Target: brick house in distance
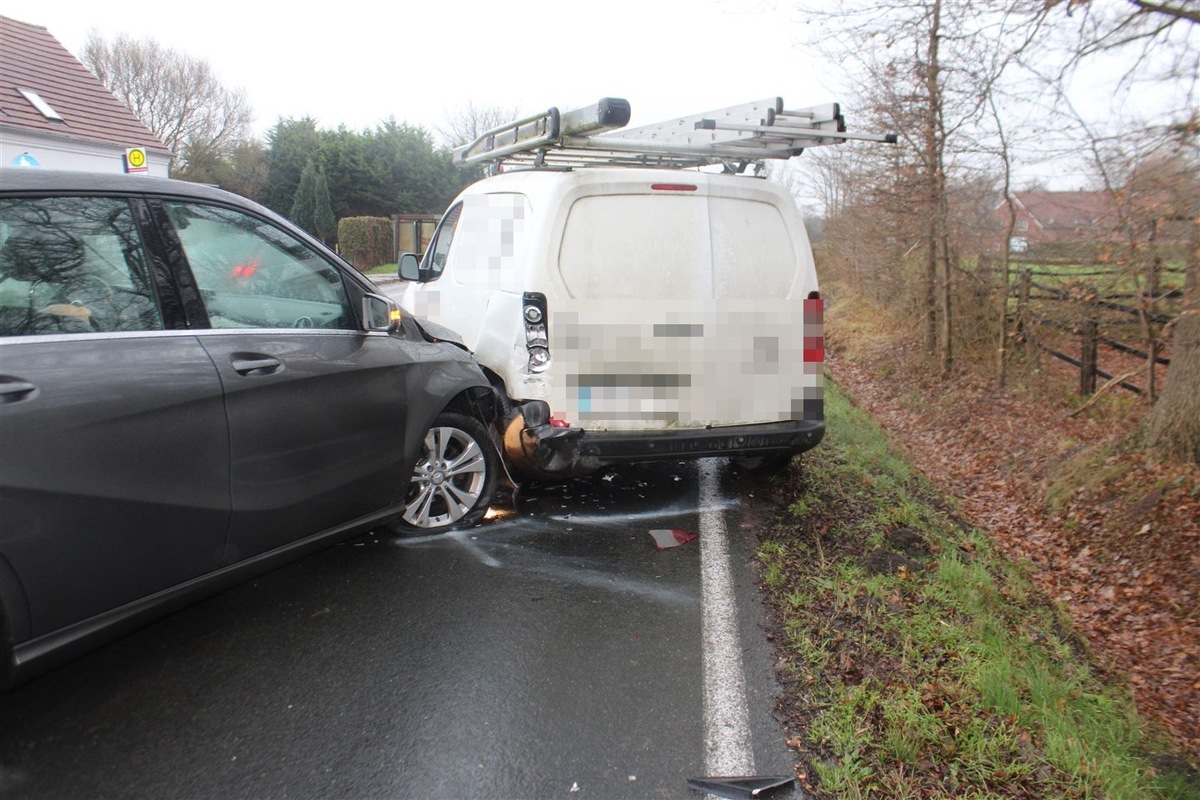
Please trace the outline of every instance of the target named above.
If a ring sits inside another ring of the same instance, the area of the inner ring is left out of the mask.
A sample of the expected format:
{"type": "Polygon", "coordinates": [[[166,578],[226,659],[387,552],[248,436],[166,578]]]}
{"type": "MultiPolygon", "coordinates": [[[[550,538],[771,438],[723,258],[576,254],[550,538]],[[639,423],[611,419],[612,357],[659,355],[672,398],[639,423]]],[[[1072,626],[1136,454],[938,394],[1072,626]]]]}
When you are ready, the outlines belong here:
{"type": "MultiPolygon", "coordinates": [[[[1120,219],[1110,194],[1102,191],[1060,191],[1033,190],[1014,193],[1013,197],[1016,214],[1016,223],[1009,245],[1010,252],[1023,252],[1038,245],[1066,245],[1119,239],[1120,219]]],[[[996,211],[997,218],[1007,226],[1009,211],[1003,203],[996,211]]]]}
{"type": "Polygon", "coordinates": [[[109,173],[136,172],[167,178],[172,155],[165,145],[45,28],[0,16],[0,165],[109,173]]]}

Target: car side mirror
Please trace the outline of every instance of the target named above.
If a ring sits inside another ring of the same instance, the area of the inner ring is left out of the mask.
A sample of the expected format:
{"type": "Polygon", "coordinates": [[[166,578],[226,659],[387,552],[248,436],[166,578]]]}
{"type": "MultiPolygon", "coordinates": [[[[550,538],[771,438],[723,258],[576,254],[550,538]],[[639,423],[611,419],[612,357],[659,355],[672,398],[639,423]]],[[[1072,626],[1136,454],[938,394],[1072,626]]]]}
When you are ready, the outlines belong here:
{"type": "Polygon", "coordinates": [[[418,258],[415,254],[409,253],[405,253],[400,255],[397,272],[400,278],[404,280],[413,281],[420,281],[420,263],[418,258]]]}
{"type": "Polygon", "coordinates": [[[363,326],[366,331],[381,331],[389,333],[400,331],[402,314],[399,305],[392,300],[383,296],[375,294],[367,294],[362,299],[363,326]]]}

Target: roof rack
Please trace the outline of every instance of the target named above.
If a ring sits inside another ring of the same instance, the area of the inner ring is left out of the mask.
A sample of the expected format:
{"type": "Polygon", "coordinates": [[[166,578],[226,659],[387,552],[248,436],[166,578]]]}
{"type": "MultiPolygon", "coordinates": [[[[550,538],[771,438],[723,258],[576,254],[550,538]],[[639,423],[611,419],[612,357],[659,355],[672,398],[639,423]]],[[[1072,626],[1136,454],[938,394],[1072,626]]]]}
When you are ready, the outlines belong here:
{"type": "Polygon", "coordinates": [[[727,171],[740,172],[767,159],[790,159],[809,147],[844,143],[848,140],[896,143],[896,135],[857,134],[846,131],[845,121],[836,103],[786,111],[780,96],[632,129],[623,129],[630,119],[630,103],[621,98],[603,98],[594,105],[564,113],[554,108],[495,127],[453,151],[453,162],[460,165],[489,164],[493,170],[518,166],[530,168],[569,168],[595,166],[642,166],[680,168],[723,165],[727,171]]]}

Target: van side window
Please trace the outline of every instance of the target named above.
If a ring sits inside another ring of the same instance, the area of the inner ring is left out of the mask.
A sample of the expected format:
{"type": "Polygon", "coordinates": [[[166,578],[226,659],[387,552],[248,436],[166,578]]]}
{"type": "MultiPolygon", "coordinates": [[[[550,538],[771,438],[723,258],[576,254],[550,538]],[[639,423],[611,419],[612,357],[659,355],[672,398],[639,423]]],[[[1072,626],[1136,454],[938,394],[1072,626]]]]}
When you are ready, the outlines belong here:
{"type": "Polygon", "coordinates": [[[0,208],[0,336],[157,330],[164,327],[137,226],[126,199],[91,197],[50,197],[4,200],[0,208]]]}
{"type": "Polygon", "coordinates": [[[197,204],[167,204],[167,208],[205,304],[212,328],[301,328],[356,329],[356,321],[339,271],[305,244],[265,220],[226,208],[197,204]]]}
{"type": "Polygon", "coordinates": [[[459,221],[462,215],[463,205],[459,203],[447,212],[438,228],[433,242],[427,251],[426,262],[423,266],[430,276],[427,280],[435,280],[441,275],[445,268],[449,251],[455,237],[459,221]]]}
{"type": "Polygon", "coordinates": [[[457,227],[456,243],[451,258],[453,265],[451,276],[454,282],[466,287],[487,291],[519,292],[523,290],[521,277],[524,271],[530,239],[527,223],[531,216],[528,198],[522,193],[499,192],[466,197],[463,202],[463,216],[457,227]]]}

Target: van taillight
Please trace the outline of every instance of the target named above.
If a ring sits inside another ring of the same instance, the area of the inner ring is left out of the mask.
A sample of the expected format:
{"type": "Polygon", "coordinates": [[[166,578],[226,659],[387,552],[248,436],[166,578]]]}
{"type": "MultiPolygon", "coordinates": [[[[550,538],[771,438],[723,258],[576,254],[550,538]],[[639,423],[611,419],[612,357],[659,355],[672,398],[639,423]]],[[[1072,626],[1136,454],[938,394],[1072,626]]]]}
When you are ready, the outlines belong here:
{"type": "Polygon", "coordinates": [[[804,326],[803,347],[803,362],[823,362],[824,358],[823,331],[823,300],[816,291],[809,293],[809,298],[803,301],[803,322],[804,326]]]}
{"type": "Polygon", "coordinates": [[[697,185],[686,184],[652,184],[650,189],[657,191],[697,191],[697,185]]]}
{"type": "Polygon", "coordinates": [[[544,294],[536,292],[526,292],[523,296],[522,313],[524,324],[528,358],[527,367],[530,372],[541,373],[551,366],[551,355],[549,349],[547,313],[547,302],[544,294]]]}

